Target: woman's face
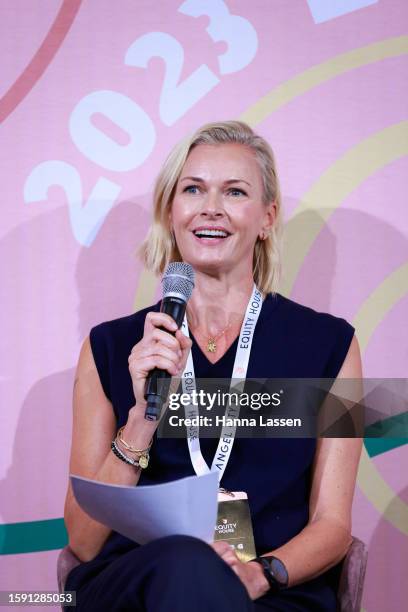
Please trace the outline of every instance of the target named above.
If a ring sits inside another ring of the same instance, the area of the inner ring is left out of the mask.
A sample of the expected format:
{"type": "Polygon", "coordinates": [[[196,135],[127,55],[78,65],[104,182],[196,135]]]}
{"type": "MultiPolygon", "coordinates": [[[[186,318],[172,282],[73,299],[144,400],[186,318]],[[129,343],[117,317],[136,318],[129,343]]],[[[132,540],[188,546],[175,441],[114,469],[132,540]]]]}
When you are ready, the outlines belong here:
{"type": "Polygon", "coordinates": [[[252,271],[253,251],[256,240],[263,230],[269,230],[272,226],[276,211],[276,204],[272,202],[267,207],[263,202],[263,187],[261,173],[254,153],[248,148],[239,144],[223,144],[221,145],[200,145],[193,148],[186,161],[177,184],[170,214],[170,221],[181,256],[197,270],[213,272],[226,272],[237,267],[244,272],[252,271]]]}

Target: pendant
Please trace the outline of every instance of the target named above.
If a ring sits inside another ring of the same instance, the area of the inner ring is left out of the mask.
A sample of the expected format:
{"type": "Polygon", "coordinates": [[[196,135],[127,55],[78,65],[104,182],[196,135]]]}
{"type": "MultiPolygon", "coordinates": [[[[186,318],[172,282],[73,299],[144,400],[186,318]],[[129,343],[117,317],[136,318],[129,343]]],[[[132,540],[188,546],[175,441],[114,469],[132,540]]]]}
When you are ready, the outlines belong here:
{"type": "Polygon", "coordinates": [[[144,469],[148,466],[148,462],[149,462],[148,456],[144,455],[141,455],[138,461],[139,465],[142,469],[144,469]]]}
{"type": "Polygon", "coordinates": [[[208,352],[215,353],[217,348],[216,343],[214,338],[209,338],[207,345],[207,348],[208,352]]]}

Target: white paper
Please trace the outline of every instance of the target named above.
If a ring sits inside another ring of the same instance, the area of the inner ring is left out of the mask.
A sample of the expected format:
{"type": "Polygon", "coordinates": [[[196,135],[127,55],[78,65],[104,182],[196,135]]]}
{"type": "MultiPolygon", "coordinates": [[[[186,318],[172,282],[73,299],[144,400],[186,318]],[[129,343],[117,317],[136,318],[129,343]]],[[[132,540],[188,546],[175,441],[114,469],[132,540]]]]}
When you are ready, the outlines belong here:
{"type": "Polygon", "coordinates": [[[155,539],[169,535],[181,534],[194,536],[208,543],[213,542],[217,515],[218,472],[212,471],[203,475],[186,477],[175,481],[153,485],[129,486],[104,483],[70,474],[74,495],[79,504],[91,517],[139,544],[144,544],[155,539]]]}

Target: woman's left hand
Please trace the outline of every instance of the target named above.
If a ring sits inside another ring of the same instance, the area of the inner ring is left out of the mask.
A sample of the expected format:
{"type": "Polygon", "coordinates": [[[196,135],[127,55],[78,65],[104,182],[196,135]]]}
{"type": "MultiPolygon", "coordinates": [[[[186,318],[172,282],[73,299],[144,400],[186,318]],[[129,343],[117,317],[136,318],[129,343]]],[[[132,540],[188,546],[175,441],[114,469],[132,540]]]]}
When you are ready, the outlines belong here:
{"type": "Polygon", "coordinates": [[[243,562],[239,560],[233,548],[225,541],[220,540],[210,544],[220,557],[230,566],[240,579],[246,588],[250,598],[254,600],[265,594],[270,589],[269,584],[264,575],[262,566],[258,563],[254,562],[243,562]]]}

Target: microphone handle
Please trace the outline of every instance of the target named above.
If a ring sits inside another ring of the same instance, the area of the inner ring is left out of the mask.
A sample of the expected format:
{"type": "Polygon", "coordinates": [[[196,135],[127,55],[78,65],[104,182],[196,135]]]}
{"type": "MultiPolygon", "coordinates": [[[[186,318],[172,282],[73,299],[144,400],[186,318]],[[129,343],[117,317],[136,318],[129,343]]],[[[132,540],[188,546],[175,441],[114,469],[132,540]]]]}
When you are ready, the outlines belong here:
{"type": "MultiPolygon", "coordinates": [[[[171,379],[170,373],[165,370],[154,368],[149,374],[146,380],[144,392],[144,397],[147,402],[145,413],[145,419],[150,420],[158,420],[164,403],[168,396],[171,379]]],[[[172,317],[180,328],[184,318],[187,303],[179,297],[170,296],[163,299],[161,305],[160,312],[164,312],[172,317]]],[[[170,332],[165,328],[161,327],[162,330],[175,336],[175,332],[170,332]]]]}

